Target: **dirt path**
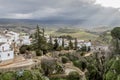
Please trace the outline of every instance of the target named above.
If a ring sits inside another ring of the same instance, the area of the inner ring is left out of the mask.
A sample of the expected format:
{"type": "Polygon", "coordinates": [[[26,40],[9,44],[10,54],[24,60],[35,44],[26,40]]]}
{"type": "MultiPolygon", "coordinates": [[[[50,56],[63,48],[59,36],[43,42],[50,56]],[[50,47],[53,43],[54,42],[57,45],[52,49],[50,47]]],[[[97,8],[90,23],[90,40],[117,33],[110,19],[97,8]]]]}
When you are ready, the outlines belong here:
{"type": "Polygon", "coordinates": [[[20,62],[14,62],[8,65],[2,66],[0,66],[0,69],[11,68],[23,67],[26,66],[33,65],[34,63],[32,59],[27,59],[29,60],[18,61],[20,62]]]}
{"type": "Polygon", "coordinates": [[[83,75],[83,73],[80,69],[76,67],[71,63],[66,63],[65,66],[65,72],[67,76],[71,71],[76,71],[81,75],[83,75]]]}
{"type": "Polygon", "coordinates": [[[88,52],[88,53],[83,56],[86,57],[87,57],[93,54],[93,52],[88,52]]]}

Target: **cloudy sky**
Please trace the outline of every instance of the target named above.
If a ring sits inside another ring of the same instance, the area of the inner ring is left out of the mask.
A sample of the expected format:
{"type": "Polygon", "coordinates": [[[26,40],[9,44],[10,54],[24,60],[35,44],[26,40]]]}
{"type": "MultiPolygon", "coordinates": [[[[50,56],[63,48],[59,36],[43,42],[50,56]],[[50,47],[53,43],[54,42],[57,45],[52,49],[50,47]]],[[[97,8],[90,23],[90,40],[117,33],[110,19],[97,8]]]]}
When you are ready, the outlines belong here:
{"type": "Polygon", "coordinates": [[[92,26],[100,25],[99,26],[105,25],[103,26],[116,26],[120,25],[120,0],[0,0],[0,18],[6,18],[23,19],[33,19],[42,20],[58,22],[65,23],[70,23],[87,26],[89,25],[92,26]]]}

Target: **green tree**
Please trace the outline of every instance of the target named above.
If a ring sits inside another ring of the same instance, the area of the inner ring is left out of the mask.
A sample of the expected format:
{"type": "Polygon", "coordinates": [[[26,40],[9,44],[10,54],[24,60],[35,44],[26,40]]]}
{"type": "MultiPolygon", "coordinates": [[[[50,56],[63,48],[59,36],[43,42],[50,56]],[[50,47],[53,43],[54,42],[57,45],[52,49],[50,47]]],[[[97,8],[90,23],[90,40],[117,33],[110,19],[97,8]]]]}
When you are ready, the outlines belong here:
{"type": "Polygon", "coordinates": [[[43,52],[43,54],[46,54],[48,46],[47,45],[46,39],[45,38],[43,34],[44,34],[44,31],[41,31],[38,25],[37,26],[36,31],[33,38],[34,38],[32,43],[33,45],[34,50],[36,51],[36,54],[42,54],[39,52],[43,52]]]}
{"type": "Polygon", "coordinates": [[[80,80],[80,76],[78,72],[74,71],[70,72],[68,76],[68,80],[80,80]]]}
{"type": "Polygon", "coordinates": [[[57,60],[56,62],[56,59],[52,58],[44,59],[46,58],[42,59],[41,60],[41,67],[43,71],[45,76],[47,76],[53,74],[61,73],[63,70],[62,71],[63,66],[61,65],[60,64],[57,60]],[[53,72],[56,71],[55,73],[53,72]]]}
{"type": "Polygon", "coordinates": [[[114,28],[111,32],[111,35],[113,39],[112,41],[113,41],[115,45],[114,44],[114,49],[117,54],[119,54],[120,52],[120,27],[118,27],[114,28]]]}
{"type": "Polygon", "coordinates": [[[103,51],[100,52],[95,52],[94,55],[91,56],[87,58],[84,58],[87,60],[85,61],[87,64],[87,68],[88,72],[87,76],[88,80],[104,80],[104,75],[107,70],[110,70],[106,68],[106,62],[107,60],[105,56],[103,51]],[[100,53],[101,55],[102,56],[99,55],[100,53]]]}
{"type": "Polygon", "coordinates": [[[15,80],[16,76],[14,72],[5,72],[7,73],[3,73],[0,79],[1,80],[15,80]]]}
{"type": "Polygon", "coordinates": [[[73,44],[71,40],[69,42],[69,49],[73,49],[73,44]]]}
{"type": "Polygon", "coordinates": [[[116,39],[119,39],[120,41],[120,27],[115,27],[117,28],[114,28],[111,32],[112,37],[116,39]]]}
{"type": "Polygon", "coordinates": [[[43,37],[45,37],[45,30],[46,29],[42,28],[43,37]]]}
{"type": "Polygon", "coordinates": [[[53,44],[52,41],[52,36],[50,34],[50,38],[49,43],[52,44],[53,44]]]}
{"type": "Polygon", "coordinates": [[[25,52],[28,51],[32,50],[31,46],[29,45],[22,45],[19,50],[21,54],[27,53],[25,52]]]}
{"type": "Polygon", "coordinates": [[[75,46],[75,50],[77,50],[77,46],[78,42],[77,43],[77,38],[75,38],[75,44],[74,42],[75,46]]]}
{"type": "Polygon", "coordinates": [[[62,46],[64,49],[64,38],[62,38],[62,46]]]}
{"type": "Polygon", "coordinates": [[[53,46],[52,37],[50,34],[48,45],[48,49],[49,51],[53,50],[54,44],[53,46]]]}
{"type": "Polygon", "coordinates": [[[56,39],[53,41],[55,42],[54,46],[54,50],[57,50],[58,46],[59,48],[58,40],[56,39]]]}
{"type": "Polygon", "coordinates": [[[18,72],[16,72],[17,76],[17,78],[16,76],[17,80],[33,80],[33,76],[31,72],[32,71],[25,70],[24,71],[20,72],[22,71],[18,72]]]}

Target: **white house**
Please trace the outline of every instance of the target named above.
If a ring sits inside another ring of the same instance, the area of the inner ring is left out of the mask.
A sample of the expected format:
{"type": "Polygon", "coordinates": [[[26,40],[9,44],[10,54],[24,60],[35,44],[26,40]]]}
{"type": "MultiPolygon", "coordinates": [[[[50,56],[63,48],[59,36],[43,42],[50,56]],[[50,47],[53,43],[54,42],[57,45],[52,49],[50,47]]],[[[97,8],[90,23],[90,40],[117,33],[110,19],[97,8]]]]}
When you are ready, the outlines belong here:
{"type": "Polygon", "coordinates": [[[19,34],[15,32],[11,31],[9,31],[6,33],[7,34],[5,35],[10,37],[9,40],[11,41],[15,40],[13,41],[18,41],[19,39],[19,34]]]}
{"type": "Polygon", "coordinates": [[[0,43],[0,61],[10,60],[14,58],[14,52],[11,48],[9,43],[0,43]]]}
{"type": "Polygon", "coordinates": [[[16,42],[18,46],[19,45],[30,45],[31,43],[31,38],[30,40],[29,35],[23,35],[25,36],[20,36],[19,41],[16,42]]]}
{"type": "Polygon", "coordinates": [[[4,42],[4,43],[8,41],[8,39],[4,36],[0,35],[0,43],[3,42],[4,42]]]}
{"type": "Polygon", "coordinates": [[[62,46],[62,38],[57,38],[59,46],[62,46]]]}
{"type": "Polygon", "coordinates": [[[23,41],[22,39],[23,44],[28,45],[32,44],[31,43],[29,36],[23,36],[23,41]]]}

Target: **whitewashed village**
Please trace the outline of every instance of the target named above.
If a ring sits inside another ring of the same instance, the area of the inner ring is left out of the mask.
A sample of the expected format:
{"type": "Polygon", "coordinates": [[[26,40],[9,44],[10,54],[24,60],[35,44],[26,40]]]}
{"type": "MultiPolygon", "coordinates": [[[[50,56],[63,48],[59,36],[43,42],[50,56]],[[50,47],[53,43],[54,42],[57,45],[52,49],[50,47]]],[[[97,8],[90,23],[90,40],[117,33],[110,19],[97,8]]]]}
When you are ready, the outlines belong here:
{"type": "Polygon", "coordinates": [[[16,54],[20,52],[18,51],[20,46],[26,44],[24,45],[29,45],[30,43],[29,35],[24,34],[24,35],[21,36],[20,34],[12,31],[4,30],[6,31],[0,32],[0,63],[1,61],[0,65],[5,65],[10,63],[13,62],[13,61],[15,57],[15,55],[18,55],[16,54]]]}
{"type": "MultiPolygon", "coordinates": [[[[4,32],[0,32],[0,65],[1,65],[3,66],[8,64],[14,62],[14,58],[19,55],[19,48],[23,45],[30,45],[32,41],[32,38],[30,38],[30,35],[26,33],[21,34],[19,33],[7,30],[2,31],[4,32]]],[[[77,48],[80,49],[83,47],[81,46],[92,47],[92,45],[91,41],[86,41],[86,42],[83,40],[77,40],[77,48]]],[[[63,38],[52,38],[52,43],[55,44],[55,39],[59,40],[58,41],[59,46],[62,46],[63,38]]],[[[68,47],[69,45],[69,40],[65,39],[64,40],[64,47],[68,47]]],[[[51,41],[50,40],[50,36],[46,34],[45,37],[47,42],[51,41]]],[[[72,43],[76,42],[74,41],[76,40],[71,40],[72,43]]]]}
{"type": "MultiPolygon", "coordinates": [[[[91,71],[91,66],[93,66],[93,62],[96,61],[94,65],[98,70],[100,68],[96,66],[101,66],[100,71],[103,71],[105,66],[104,67],[106,61],[104,60],[109,60],[112,55],[111,51],[114,48],[96,41],[79,39],[76,37],[72,37],[69,35],[54,36],[46,33],[44,28],[40,28],[37,24],[37,26],[33,33],[17,32],[8,29],[4,29],[4,30],[0,32],[0,73],[4,76],[0,76],[2,80],[28,80],[55,80],[59,79],[72,80],[87,80],[87,76],[91,77],[92,80],[97,75],[91,76],[86,74],[91,71]]],[[[115,60],[119,61],[119,56],[116,56],[115,60]]],[[[101,77],[96,77],[99,78],[101,77]]]]}

